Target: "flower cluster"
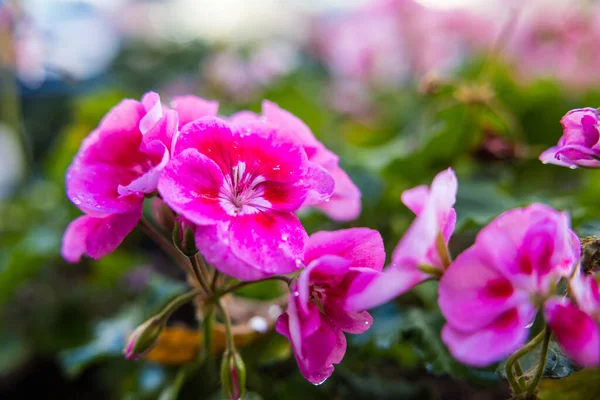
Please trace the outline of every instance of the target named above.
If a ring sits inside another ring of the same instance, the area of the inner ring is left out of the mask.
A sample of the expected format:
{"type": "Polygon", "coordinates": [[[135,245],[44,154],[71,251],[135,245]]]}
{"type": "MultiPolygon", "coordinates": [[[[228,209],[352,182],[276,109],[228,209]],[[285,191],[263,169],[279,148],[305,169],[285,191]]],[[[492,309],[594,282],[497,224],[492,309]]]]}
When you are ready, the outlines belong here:
{"type": "MultiPolygon", "coordinates": [[[[475,366],[486,366],[510,355],[524,345],[537,314],[542,315],[564,351],[582,366],[600,365],[600,290],[596,277],[578,267],[582,245],[571,228],[568,214],[541,204],[510,210],[497,217],[479,232],[473,245],[452,260],[448,247],[458,219],[454,206],[459,184],[452,168],[440,172],[429,187],[423,185],[405,191],[400,199],[417,216],[394,251],[386,269],[384,243],[378,231],[362,228],[318,232],[309,237],[296,213],[310,206],[338,221],[349,221],[360,215],[360,192],[340,166],[338,157],[317,140],[303,121],[269,101],[263,102],[261,115],[244,110],[229,117],[217,117],[218,103],[191,96],[178,97],[165,106],[156,93],[145,94],[141,101],[125,100],[112,109],[83,143],[66,176],[68,198],[86,214],[71,223],[64,234],[62,252],[67,261],[77,262],[84,254],[97,259],[115,250],[141,220],[144,225],[143,203],[152,196],[156,222],[171,231],[175,247],[192,268],[201,287],[174,300],[163,312],[135,330],[126,349],[127,358],[138,358],[155,344],[172,311],[204,290],[209,307],[216,306],[226,313],[218,297],[250,282],[276,278],[288,282],[290,294],[287,311],[277,319],[276,330],[289,340],[301,372],[310,383],[319,384],[329,377],[346,352],[346,333],[361,334],[374,323],[367,309],[383,304],[426,280],[439,279],[439,306],[446,321],[441,338],[458,361],[475,366]],[[198,259],[215,270],[212,288],[206,284],[198,259]],[[243,282],[218,287],[217,271],[243,282]],[[562,282],[568,282],[568,297],[560,298],[562,282]]],[[[562,121],[566,133],[557,147],[546,152],[542,159],[569,166],[594,166],[598,136],[598,118],[594,109],[572,110],[562,121]]],[[[228,316],[228,343],[222,370],[230,398],[244,392],[244,367],[231,336],[231,323],[228,316]]]]}
{"type": "Polygon", "coordinates": [[[293,115],[266,101],[262,116],[241,112],[229,118],[217,118],[218,103],[191,96],[174,98],[169,108],[162,104],[157,93],[147,93],[141,101],[125,100],[112,109],[84,142],[68,171],[66,178],[68,197],[86,214],[71,223],[64,236],[62,252],[65,259],[75,263],[85,254],[97,259],[115,250],[141,219],[144,198],[158,194],[164,203],[176,213],[194,226],[197,247],[208,262],[224,273],[243,280],[257,280],[276,273],[292,272],[300,268],[307,234],[295,213],[302,207],[315,206],[337,220],[355,219],[360,212],[360,192],[338,164],[338,157],[317,140],[308,127],[293,115]]]}

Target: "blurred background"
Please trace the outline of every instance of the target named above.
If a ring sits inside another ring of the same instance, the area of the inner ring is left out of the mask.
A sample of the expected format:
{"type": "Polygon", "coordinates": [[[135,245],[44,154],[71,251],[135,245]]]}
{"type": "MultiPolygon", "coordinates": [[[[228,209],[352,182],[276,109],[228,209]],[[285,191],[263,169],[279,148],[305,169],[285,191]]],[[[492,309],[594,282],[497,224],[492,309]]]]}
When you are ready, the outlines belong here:
{"type": "MultiPolygon", "coordinates": [[[[308,232],[364,225],[381,231],[389,255],[413,218],[399,200],[402,190],[428,182],[437,172],[451,165],[459,174],[458,229],[450,245],[454,253],[470,245],[478,229],[506,209],[538,201],[569,211],[580,236],[597,233],[600,225],[600,174],[543,165],[536,159],[542,150],[556,143],[562,132],[559,119],[572,108],[600,106],[600,3],[589,0],[113,0],[0,0],[0,398],[21,399],[41,392],[60,399],[219,399],[218,388],[207,385],[193,358],[201,339],[195,330],[192,306],[178,311],[169,332],[170,341],[148,360],[126,362],[121,353],[127,334],[168,299],[186,289],[185,278],[147,237],[136,230],[116,252],[98,261],[87,259],[75,266],[64,263],[59,253],[63,229],[80,213],[65,197],[64,173],[83,139],[95,128],[103,115],[123,97],[139,98],[147,90],[157,90],[164,99],[189,93],[220,101],[222,115],[245,109],[259,111],[261,99],[269,99],[303,119],[321,141],[340,156],[342,165],[363,192],[362,217],[350,223],[336,223],[315,211],[301,215],[308,232]]],[[[472,370],[453,361],[438,337],[443,321],[436,304],[436,283],[428,283],[373,312],[375,322],[367,334],[349,337],[349,351],[331,379],[316,388],[302,378],[285,339],[256,325],[253,344],[242,350],[249,372],[247,398],[258,399],[503,399],[509,392],[495,368],[472,370]]],[[[240,294],[255,302],[257,310],[281,294],[276,286],[266,286],[240,294]]],[[[558,353],[545,375],[556,378],[569,375],[573,368],[558,353]]]]}

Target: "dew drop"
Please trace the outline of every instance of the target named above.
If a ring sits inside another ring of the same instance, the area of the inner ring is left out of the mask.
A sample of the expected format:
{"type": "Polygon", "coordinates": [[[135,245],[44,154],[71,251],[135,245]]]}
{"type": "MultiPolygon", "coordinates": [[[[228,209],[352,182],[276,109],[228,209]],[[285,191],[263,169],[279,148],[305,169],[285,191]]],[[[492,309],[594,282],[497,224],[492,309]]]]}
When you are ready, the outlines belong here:
{"type": "Polygon", "coordinates": [[[331,201],[330,200],[330,198],[328,198],[324,201],[327,202],[331,201]]]}
{"type": "Polygon", "coordinates": [[[316,386],[319,386],[325,383],[327,379],[326,377],[325,379],[324,379],[321,381],[317,383],[312,383],[316,386]]]}
{"type": "Polygon", "coordinates": [[[524,329],[528,329],[532,327],[534,323],[534,321],[532,321],[524,327],[526,328],[524,329]]]}
{"type": "Polygon", "coordinates": [[[295,291],[294,293],[293,291],[293,295],[296,297],[300,296],[299,295],[299,292],[295,291]]]}
{"type": "Polygon", "coordinates": [[[577,168],[575,165],[571,165],[571,166],[568,167],[573,170],[577,168]]]}
{"type": "Polygon", "coordinates": [[[369,325],[371,323],[369,321],[365,321],[365,325],[369,325]]]}
{"type": "Polygon", "coordinates": [[[289,234],[287,233],[283,233],[281,237],[281,238],[284,242],[288,240],[289,236],[289,234]]]}
{"type": "Polygon", "coordinates": [[[81,204],[81,200],[77,197],[73,197],[72,200],[72,201],[75,205],[79,205],[81,204]]]}
{"type": "Polygon", "coordinates": [[[281,169],[280,165],[276,165],[278,166],[273,167],[273,171],[280,171],[281,169]]]}
{"type": "Polygon", "coordinates": [[[546,161],[542,161],[543,164],[548,164],[548,162],[546,161]]]}

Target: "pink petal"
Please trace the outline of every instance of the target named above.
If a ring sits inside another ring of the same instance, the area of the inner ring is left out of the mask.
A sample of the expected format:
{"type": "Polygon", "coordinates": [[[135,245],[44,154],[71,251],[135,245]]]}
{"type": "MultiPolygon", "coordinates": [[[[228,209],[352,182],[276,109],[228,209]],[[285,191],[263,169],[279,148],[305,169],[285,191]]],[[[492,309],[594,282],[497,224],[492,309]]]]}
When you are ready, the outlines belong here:
{"type": "Polygon", "coordinates": [[[303,311],[307,312],[308,308],[311,284],[324,284],[329,287],[333,287],[340,284],[349,270],[351,264],[350,260],[334,255],[324,255],[309,264],[300,274],[298,278],[298,299],[303,311]]]}
{"type": "Polygon", "coordinates": [[[442,331],[442,340],[448,347],[454,358],[466,364],[478,367],[485,367],[508,356],[524,344],[527,339],[529,331],[525,326],[532,321],[531,310],[525,310],[520,312],[515,308],[507,311],[489,325],[478,330],[470,332],[462,332],[450,324],[446,324],[442,331]]]}
{"type": "Polygon", "coordinates": [[[171,106],[177,113],[179,118],[180,126],[183,126],[197,119],[208,116],[216,116],[218,112],[219,104],[217,101],[212,101],[191,95],[187,95],[185,96],[179,96],[174,98],[171,102],[171,106]]]}
{"type": "Polygon", "coordinates": [[[346,350],[346,340],[341,330],[333,325],[325,316],[321,314],[321,322],[317,330],[310,335],[302,338],[301,346],[296,345],[293,332],[297,332],[299,329],[293,326],[293,321],[292,314],[288,312],[284,314],[278,319],[276,329],[279,333],[287,337],[292,343],[299,368],[304,377],[310,382],[314,384],[321,384],[332,374],[334,369],[333,365],[338,363],[342,360],[346,350]]]}
{"type": "Polygon", "coordinates": [[[146,110],[140,102],[130,99],[125,99],[110,110],[102,120],[98,128],[99,131],[135,132],[141,133],[139,130],[139,124],[141,120],[146,114],[146,110]]]}
{"type": "Polygon", "coordinates": [[[600,328],[596,322],[588,315],[574,305],[565,300],[564,301],[558,298],[553,298],[546,303],[545,308],[545,313],[548,323],[554,332],[557,341],[570,358],[577,364],[582,367],[594,367],[600,365],[600,328]]]}
{"type": "Polygon", "coordinates": [[[402,203],[406,205],[414,214],[419,215],[421,212],[429,195],[429,188],[425,185],[422,185],[406,190],[402,193],[401,198],[402,203]]]}
{"type": "Polygon", "coordinates": [[[262,272],[270,274],[279,274],[292,272],[300,268],[304,245],[307,238],[307,234],[299,220],[296,216],[290,213],[284,213],[274,211],[245,215],[239,215],[231,220],[230,231],[231,249],[235,255],[262,272]]]}
{"type": "Polygon", "coordinates": [[[162,118],[163,114],[162,104],[161,104],[159,95],[154,92],[148,92],[143,96],[141,101],[146,111],[146,115],[141,119],[139,125],[139,129],[142,134],[145,134],[154,127],[155,124],[162,118]]]}
{"type": "Polygon", "coordinates": [[[540,154],[539,159],[542,163],[547,164],[552,164],[560,166],[566,167],[577,166],[574,162],[568,159],[563,159],[556,156],[560,148],[561,147],[555,146],[546,150],[540,154]]]}
{"type": "Polygon", "coordinates": [[[462,253],[445,272],[440,281],[439,288],[439,303],[441,310],[450,325],[456,326],[467,332],[483,328],[494,321],[501,315],[519,304],[529,302],[527,293],[516,290],[512,283],[497,270],[486,263],[480,254],[486,250],[474,245],[462,253]]]}
{"type": "Polygon", "coordinates": [[[232,126],[233,125],[244,124],[248,122],[253,121],[260,120],[261,116],[253,112],[244,110],[233,114],[228,119],[232,126]]]}
{"type": "Polygon", "coordinates": [[[412,268],[395,268],[389,267],[383,272],[379,272],[372,275],[365,275],[354,281],[350,287],[346,301],[346,309],[352,311],[361,311],[373,308],[389,301],[413,288],[417,284],[429,278],[427,275],[419,271],[416,267],[412,268]]]}
{"type": "Polygon", "coordinates": [[[70,223],[63,237],[61,253],[67,262],[75,263],[80,261],[82,255],[88,255],[95,259],[99,259],[105,255],[111,253],[121,244],[124,239],[135,227],[141,218],[142,209],[141,207],[132,212],[123,214],[111,214],[104,217],[98,217],[82,216],[70,223]]]}
{"type": "Polygon", "coordinates": [[[120,196],[134,195],[141,193],[153,193],[157,188],[158,181],[162,173],[170,158],[169,150],[160,142],[153,142],[153,147],[161,148],[163,153],[160,163],[154,166],[142,175],[132,181],[127,186],[119,185],[117,190],[120,196]]]}
{"type": "Polygon", "coordinates": [[[600,314],[600,288],[596,280],[596,276],[591,274],[589,275],[582,272],[581,268],[577,268],[577,270],[569,282],[570,292],[572,294],[580,308],[585,312],[591,315],[600,314]]]}
{"type": "Polygon", "coordinates": [[[335,182],[335,186],[333,194],[329,200],[315,206],[331,218],[337,221],[350,221],[358,218],[361,212],[361,192],[341,168],[336,167],[328,170],[335,182]]]}
{"type": "Polygon", "coordinates": [[[325,313],[329,317],[333,324],[345,332],[353,334],[361,334],[368,330],[372,325],[373,319],[369,313],[365,311],[356,312],[347,310],[345,304],[346,300],[345,298],[334,298],[326,300],[323,305],[325,313]]]}
{"type": "Polygon", "coordinates": [[[158,183],[158,190],[164,200],[173,210],[182,215],[194,223],[200,225],[208,225],[227,220],[229,217],[219,202],[219,191],[223,181],[222,171],[211,159],[192,148],[181,152],[166,165],[158,183]]]}
{"type": "Polygon", "coordinates": [[[162,144],[167,149],[170,151],[172,147],[174,138],[177,132],[179,124],[177,113],[172,110],[166,110],[163,117],[148,131],[143,135],[141,150],[150,155],[159,153],[162,156],[162,147],[157,147],[157,142],[162,144]]]}
{"type": "Polygon", "coordinates": [[[314,136],[309,127],[301,120],[289,112],[281,108],[274,103],[267,100],[264,100],[262,104],[262,112],[265,118],[270,122],[280,127],[289,135],[291,139],[304,146],[317,147],[321,147],[322,145],[314,136]]]}
{"type": "Polygon", "coordinates": [[[335,183],[334,179],[325,168],[311,162],[308,165],[308,170],[306,178],[307,184],[311,189],[308,194],[304,203],[304,205],[313,205],[328,201],[334,192],[335,187],[335,183]]]}
{"type": "Polygon", "coordinates": [[[130,194],[123,196],[118,192],[118,188],[124,184],[128,184],[136,177],[129,170],[116,168],[113,166],[101,163],[84,165],[77,157],[67,171],[66,181],[68,198],[83,211],[93,215],[111,213],[126,213],[139,208],[143,200],[142,194],[130,194]]]}
{"type": "Polygon", "coordinates": [[[454,230],[456,221],[456,215],[453,207],[455,203],[458,185],[456,176],[453,169],[450,168],[437,174],[432,182],[430,190],[430,194],[436,209],[436,217],[440,231],[443,235],[447,243],[454,230]]]}
{"type": "Polygon", "coordinates": [[[197,226],[195,234],[196,244],[199,251],[210,265],[212,265],[222,273],[243,281],[251,281],[263,279],[270,275],[245,262],[234,254],[230,246],[230,233],[227,224],[217,224],[208,226],[197,226]]]}
{"type": "Polygon", "coordinates": [[[311,235],[304,250],[304,260],[305,264],[309,264],[320,257],[326,255],[337,255],[346,259],[351,262],[350,268],[371,268],[380,271],[385,261],[385,253],[383,241],[379,232],[366,228],[352,228],[343,230],[331,231],[321,231],[311,235]]]}

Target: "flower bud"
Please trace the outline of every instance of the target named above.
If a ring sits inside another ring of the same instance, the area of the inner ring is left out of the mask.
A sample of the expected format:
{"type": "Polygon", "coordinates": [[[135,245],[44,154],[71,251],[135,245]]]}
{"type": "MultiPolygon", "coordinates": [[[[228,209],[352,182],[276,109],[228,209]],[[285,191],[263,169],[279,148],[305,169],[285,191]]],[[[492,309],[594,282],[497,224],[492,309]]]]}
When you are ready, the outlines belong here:
{"type": "Polygon", "coordinates": [[[180,216],[175,217],[175,222],[173,230],[173,241],[176,247],[185,255],[190,257],[195,255],[198,251],[195,241],[195,225],[190,222],[186,219],[180,216]]]}
{"type": "Polygon", "coordinates": [[[246,380],[246,372],[243,360],[237,351],[229,349],[224,352],[221,367],[221,373],[222,389],[225,396],[231,400],[239,400],[244,395],[246,380]]]}
{"type": "Polygon", "coordinates": [[[125,359],[134,360],[140,358],[154,347],[158,340],[165,326],[165,322],[160,318],[154,317],[137,327],[129,337],[127,344],[124,350],[125,359]]]}

